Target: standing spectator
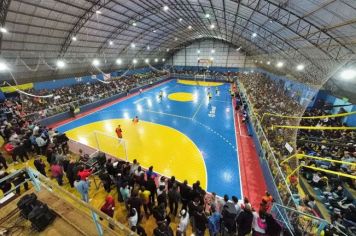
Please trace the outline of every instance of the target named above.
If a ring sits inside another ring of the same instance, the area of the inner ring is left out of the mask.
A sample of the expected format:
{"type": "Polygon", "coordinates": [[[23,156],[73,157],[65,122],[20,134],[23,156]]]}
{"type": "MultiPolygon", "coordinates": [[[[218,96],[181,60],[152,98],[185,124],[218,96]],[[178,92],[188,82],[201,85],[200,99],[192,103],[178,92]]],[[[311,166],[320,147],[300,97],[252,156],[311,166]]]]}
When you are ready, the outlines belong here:
{"type": "Polygon", "coordinates": [[[55,163],[51,166],[51,169],[52,177],[54,177],[57,181],[60,186],[64,185],[63,184],[63,169],[61,165],[57,162],[55,163]]]}
{"type": "Polygon", "coordinates": [[[180,185],[180,190],[182,206],[182,209],[187,209],[188,204],[190,200],[190,193],[191,189],[188,185],[188,184],[187,180],[184,180],[183,184],[180,185]]]}
{"type": "Polygon", "coordinates": [[[157,191],[157,199],[158,205],[163,204],[164,204],[165,207],[167,207],[167,194],[165,188],[165,186],[161,185],[157,191]]]}
{"type": "Polygon", "coordinates": [[[85,169],[84,166],[80,166],[78,172],[78,174],[77,174],[80,178],[81,180],[85,180],[91,175],[92,171],[91,169],[85,169]]]}
{"type": "Polygon", "coordinates": [[[45,171],[45,167],[46,167],[44,163],[38,154],[35,158],[34,163],[34,165],[38,172],[40,172],[42,175],[47,176],[45,171]]]}
{"type": "Polygon", "coordinates": [[[154,179],[158,176],[157,175],[153,170],[153,166],[150,166],[148,170],[146,172],[147,179],[151,178],[154,179]]]}
{"type": "Polygon", "coordinates": [[[178,226],[177,229],[176,235],[179,236],[186,236],[186,232],[189,222],[189,214],[186,209],[182,209],[180,212],[180,221],[178,226]]]}
{"type": "Polygon", "coordinates": [[[120,188],[120,192],[122,199],[125,204],[127,204],[127,201],[130,197],[130,189],[128,184],[126,183],[124,183],[120,188]]]}
{"type": "MultiPolygon", "coordinates": [[[[115,203],[115,202],[112,196],[109,195],[106,197],[105,204],[101,207],[101,211],[104,212],[104,213],[112,218],[114,217],[115,203]]],[[[112,230],[114,227],[114,226],[110,224],[109,223],[109,226],[112,230]]]]}
{"type": "Polygon", "coordinates": [[[178,187],[176,183],[175,182],[169,191],[168,194],[169,207],[170,209],[170,214],[174,215],[175,217],[177,214],[178,208],[178,204],[180,200],[180,194],[178,190],[178,187]]]}
{"type": "Polygon", "coordinates": [[[168,181],[168,190],[169,190],[174,186],[172,185],[176,184],[175,176],[172,176],[168,181]]]}
{"type": "Polygon", "coordinates": [[[0,153],[0,161],[1,167],[4,167],[2,168],[7,169],[8,167],[7,162],[6,164],[6,160],[1,152],[0,153]]]}
{"type": "Polygon", "coordinates": [[[72,157],[69,161],[69,163],[66,170],[66,176],[68,179],[69,183],[72,189],[74,186],[75,176],[76,176],[74,172],[74,170],[77,164],[73,158],[72,157]]]}
{"type": "Polygon", "coordinates": [[[198,206],[197,210],[193,217],[194,217],[196,234],[194,235],[199,236],[204,236],[205,231],[208,223],[208,220],[205,214],[202,206],[198,206]]]}
{"type": "Polygon", "coordinates": [[[152,214],[152,206],[150,200],[150,195],[151,195],[150,191],[146,190],[144,186],[141,186],[141,189],[139,193],[140,197],[142,200],[143,205],[144,209],[147,219],[148,219],[150,214],[152,214]]]}
{"type": "Polygon", "coordinates": [[[89,202],[89,188],[90,184],[89,180],[81,180],[79,176],[78,179],[74,182],[74,186],[80,194],[81,195],[81,199],[86,202],[89,202]]]}
{"type": "Polygon", "coordinates": [[[266,221],[266,212],[262,211],[257,212],[253,212],[253,216],[252,227],[253,231],[252,235],[255,236],[259,236],[266,235],[267,224],[266,221]]]}
{"type": "Polygon", "coordinates": [[[132,228],[137,226],[138,222],[138,214],[135,208],[133,208],[129,210],[128,219],[129,227],[132,228]]]}
{"type": "Polygon", "coordinates": [[[220,231],[221,219],[221,215],[216,209],[213,205],[211,208],[211,212],[212,212],[211,216],[209,216],[208,221],[208,225],[210,236],[217,236],[220,231]]]}
{"type": "Polygon", "coordinates": [[[173,230],[172,229],[169,225],[164,222],[160,222],[162,223],[159,223],[157,227],[155,228],[153,233],[155,233],[152,235],[157,236],[174,236],[173,230]]]}
{"type": "Polygon", "coordinates": [[[138,193],[135,189],[132,193],[131,197],[127,200],[127,205],[130,210],[134,208],[135,209],[136,209],[138,217],[138,221],[142,220],[141,219],[141,210],[142,202],[141,198],[138,197],[138,193]]]}
{"type": "Polygon", "coordinates": [[[46,150],[47,144],[47,142],[41,137],[43,136],[37,135],[35,139],[35,141],[39,149],[40,154],[44,155],[46,150]]]}
{"type": "Polygon", "coordinates": [[[155,181],[153,177],[153,175],[150,176],[152,177],[147,177],[146,188],[146,189],[150,191],[151,195],[150,193],[150,201],[153,207],[155,204],[155,196],[157,192],[157,187],[155,181]]]}
{"type": "Polygon", "coordinates": [[[251,233],[252,227],[253,215],[251,211],[251,206],[248,202],[248,204],[246,204],[244,209],[239,215],[237,219],[238,231],[238,236],[245,236],[251,233]]]}
{"type": "MultiPolygon", "coordinates": [[[[11,182],[8,180],[1,182],[0,185],[0,189],[2,190],[3,194],[4,195],[9,192],[12,186],[11,187],[11,182]]],[[[4,171],[0,171],[0,179],[4,178],[9,175],[8,173],[4,171]]]]}
{"type": "Polygon", "coordinates": [[[22,162],[25,162],[25,158],[24,160],[25,156],[28,161],[29,159],[29,158],[26,151],[25,147],[23,143],[19,143],[19,145],[15,146],[15,147],[12,153],[12,158],[15,163],[17,162],[17,157],[19,157],[22,162]]]}

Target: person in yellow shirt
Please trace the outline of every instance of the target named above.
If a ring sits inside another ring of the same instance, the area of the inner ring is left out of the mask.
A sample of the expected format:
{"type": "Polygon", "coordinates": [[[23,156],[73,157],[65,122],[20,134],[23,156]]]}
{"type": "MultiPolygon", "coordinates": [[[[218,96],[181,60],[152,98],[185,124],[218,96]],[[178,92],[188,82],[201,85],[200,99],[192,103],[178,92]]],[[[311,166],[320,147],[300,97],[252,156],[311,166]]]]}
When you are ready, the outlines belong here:
{"type": "Polygon", "coordinates": [[[150,197],[151,193],[148,189],[147,191],[144,186],[141,186],[141,188],[139,192],[139,197],[141,198],[143,205],[144,209],[147,219],[149,218],[150,214],[152,214],[152,205],[150,201],[150,197]]]}

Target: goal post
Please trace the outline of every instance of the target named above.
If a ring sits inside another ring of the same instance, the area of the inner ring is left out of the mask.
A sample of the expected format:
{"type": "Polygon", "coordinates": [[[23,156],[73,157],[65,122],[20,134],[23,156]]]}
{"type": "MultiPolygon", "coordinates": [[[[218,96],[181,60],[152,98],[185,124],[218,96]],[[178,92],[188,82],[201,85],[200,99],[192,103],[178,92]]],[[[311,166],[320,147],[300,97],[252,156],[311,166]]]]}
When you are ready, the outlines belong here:
{"type": "Polygon", "coordinates": [[[95,130],[93,133],[94,142],[95,148],[99,151],[107,154],[113,157],[123,160],[127,161],[129,160],[127,152],[127,141],[124,139],[120,139],[114,136],[105,133],[100,131],[95,130]]]}

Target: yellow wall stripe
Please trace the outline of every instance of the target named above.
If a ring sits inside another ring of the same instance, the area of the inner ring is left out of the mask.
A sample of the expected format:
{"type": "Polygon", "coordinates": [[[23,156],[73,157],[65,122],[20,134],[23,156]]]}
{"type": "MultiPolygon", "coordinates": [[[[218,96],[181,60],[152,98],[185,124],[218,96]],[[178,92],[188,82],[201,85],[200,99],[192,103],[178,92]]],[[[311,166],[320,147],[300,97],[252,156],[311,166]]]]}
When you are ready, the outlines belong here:
{"type": "Polygon", "coordinates": [[[22,90],[26,90],[30,89],[34,87],[34,84],[32,83],[25,83],[27,84],[23,84],[14,86],[8,86],[2,87],[0,88],[2,92],[7,93],[16,92],[17,90],[15,89],[22,90]]]}

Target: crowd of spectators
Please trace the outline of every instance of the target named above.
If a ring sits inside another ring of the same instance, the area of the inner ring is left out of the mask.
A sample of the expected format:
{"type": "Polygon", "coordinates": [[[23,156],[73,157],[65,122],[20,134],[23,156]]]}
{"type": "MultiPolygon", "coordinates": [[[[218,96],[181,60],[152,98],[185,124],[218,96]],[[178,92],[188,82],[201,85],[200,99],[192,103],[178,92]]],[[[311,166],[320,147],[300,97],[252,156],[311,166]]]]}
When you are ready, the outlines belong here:
{"type": "MultiPolygon", "coordinates": [[[[276,183],[283,202],[290,202],[292,195],[299,209],[307,213],[319,215],[316,210],[316,201],[323,203],[330,212],[332,222],[345,231],[350,226],[356,225],[354,197],[345,190],[345,183],[348,187],[355,188],[355,180],[306,168],[301,168],[300,172],[308,181],[318,194],[306,192],[306,197],[300,198],[298,174],[289,175],[297,166],[296,159],[292,159],[279,167],[277,165],[294,153],[304,154],[355,163],[355,132],[342,130],[312,130],[304,129],[296,130],[272,128],[273,125],[306,126],[329,126],[338,127],[347,126],[343,122],[343,117],[316,119],[293,119],[269,116],[268,113],[299,117],[304,116],[320,116],[333,114],[333,107],[319,100],[313,109],[307,109],[304,114],[305,107],[301,106],[296,97],[292,97],[282,81],[271,80],[266,75],[255,73],[251,74],[242,74],[238,77],[245,89],[252,106],[254,113],[250,120],[258,131],[257,118],[261,124],[265,136],[257,132],[263,147],[266,151],[266,156],[272,172],[277,177],[278,170],[282,170],[284,175],[290,177],[285,181],[276,178],[276,183]],[[285,148],[286,143],[290,144],[296,151],[291,153],[285,148]],[[271,156],[272,152],[277,161],[277,164],[271,156]],[[291,191],[287,191],[287,182],[291,191]],[[267,140],[271,148],[266,144],[267,140]]],[[[355,166],[305,158],[299,164],[317,167],[351,175],[355,175],[355,166]]],[[[338,112],[346,113],[342,107],[338,112]]],[[[329,232],[336,229],[325,229],[329,232]]],[[[298,223],[302,219],[296,219],[298,223]]]]}
{"type": "MultiPolygon", "coordinates": [[[[136,160],[132,163],[108,159],[103,155],[95,159],[80,151],[79,159],[69,152],[66,136],[51,129],[30,121],[23,114],[23,104],[17,97],[0,104],[3,109],[0,133],[4,140],[4,148],[7,153],[0,156],[0,176],[4,177],[8,175],[6,171],[9,167],[9,160],[4,157],[10,155],[13,163],[33,161],[35,168],[43,175],[55,179],[59,185],[67,184],[78,191],[82,200],[88,202],[90,198],[89,192],[92,175],[96,175],[101,179],[104,190],[108,193],[101,211],[113,218],[116,202],[124,206],[129,227],[140,235],[146,235],[145,231],[152,230],[143,228],[144,215],[148,220],[152,215],[158,225],[153,231],[153,235],[174,235],[171,222],[176,220],[180,222],[174,230],[177,235],[186,235],[189,224],[195,235],[204,235],[208,230],[211,235],[217,235],[222,232],[231,234],[246,235],[251,232],[255,235],[278,235],[282,228],[267,211],[271,208],[272,198],[268,193],[262,198],[260,206],[256,210],[252,207],[247,198],[239,200],[235,195],[230,198],[226,195],[222,198],[208,194],[202,189],[199,180],[189,186],[186,180],[182,183],[175,180],[174,176],[168,179],[155,173],[152,166],[147,170],[143,169],[136,160]],[[117,201],[111,195],[117,195],[117,201]]],[[[24,181],[28,177],[24,172],[21,177],[10,179],[0,184],[0,188],[4,194],[8,194],[12,187],[24,181]]],[[[59,94],[63,95],[67,89],[61,89],[59,94]]],[[[46,108],[48,105],[41,105],[37,108],[46,108]]],[[[16,187],[16,192],[20,193],[20,187],[16,187]]],[[[89,86],[101,85],[97,83],[89,86]]],[[[77,90],[73,87],[68,90],[77,90]]],[[[25,190],[29,186],[25,184],[25,190]]],[[[113,225],[108,225],[113,229],[113,225]]]]}
{"type": "MultiPolygon", "coordinates": [[[[71,86],[50,90],[46,89],[40,90],[36,90],[32,89],[27,91],[29,93],[40,96],[48,95],[52,94],[54,96],[47,98],[22,96],[21,103],[23,110],[20,112],[30,120],[35,120],[47,117],[66,111],[68,111],[70,106],[78,107],[90,103],[122,93],[128,93],[131,89],[148,84],[151,84],[160,79],[160,77],[167,74],[166,72],[149,72],[144,74],[138,74],[126,75],[119,78],[111,78],[103,82],[93,79],[92,83],[81,83],[71,86]]],[[[20,103],[20,99],[18,99],[18,103],[20,103]]]]}

